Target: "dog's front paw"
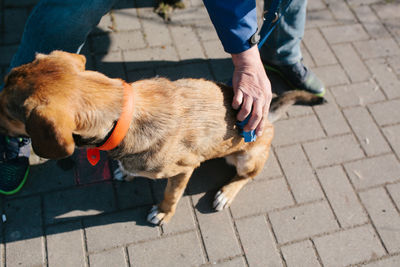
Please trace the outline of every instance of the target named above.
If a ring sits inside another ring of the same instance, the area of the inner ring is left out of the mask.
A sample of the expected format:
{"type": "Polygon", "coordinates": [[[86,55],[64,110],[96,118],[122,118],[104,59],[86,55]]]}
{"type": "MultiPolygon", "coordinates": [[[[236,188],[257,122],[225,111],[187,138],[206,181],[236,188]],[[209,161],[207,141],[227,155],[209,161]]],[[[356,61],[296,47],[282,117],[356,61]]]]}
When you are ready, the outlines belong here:
{"type": "Polygon", "coordinates": [[[149,212],[148,216],[147,217],[147,221],[153,224],[157,225],[161,225],[167,223],[173,215],[173,213],[172,212],[168,213],[165,213],[159,210],[159,207],[155,205],[152,208],[149,212]]]}
{"type": "Polygon", "coordinates": [[[230,202],[227,196],[220,190],[219,190],[215,196],[215,198],[213,203],[213,207],[216,211],[220,211],[226,208],[230,205],[230,202]]]}

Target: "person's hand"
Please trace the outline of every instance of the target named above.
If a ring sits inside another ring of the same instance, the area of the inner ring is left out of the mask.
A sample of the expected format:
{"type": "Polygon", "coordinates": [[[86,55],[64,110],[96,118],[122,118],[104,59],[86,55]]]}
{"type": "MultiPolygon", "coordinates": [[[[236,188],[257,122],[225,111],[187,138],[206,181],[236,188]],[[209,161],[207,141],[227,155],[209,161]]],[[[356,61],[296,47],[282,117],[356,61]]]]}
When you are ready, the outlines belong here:
{"type": "Polygon", "coordinates": [[[237,121],[243,121],[251,112],[251,116],[243,130],[247,132],[255,129],[257,137],[262,134],[269,109],[270,104],[272,97],[271,87],[270,82],[265,72],[257,46],[254,46],[249,49],[238,54],[232,54],[232,58],[234,66],[234,70],[232,82],[234,92],[234,96],[232,106],[235,110],[241,108],[237,115],[237,121]]]}

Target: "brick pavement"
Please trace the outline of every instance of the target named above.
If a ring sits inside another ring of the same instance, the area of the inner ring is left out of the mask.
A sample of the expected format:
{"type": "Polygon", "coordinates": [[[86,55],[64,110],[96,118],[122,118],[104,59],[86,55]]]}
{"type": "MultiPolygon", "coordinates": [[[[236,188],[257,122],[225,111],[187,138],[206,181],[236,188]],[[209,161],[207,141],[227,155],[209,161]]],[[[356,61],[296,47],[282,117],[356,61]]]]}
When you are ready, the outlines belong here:
{"type": "MultiPolygon", "coordinates": [[[[0,198],[0,209],[7,217],[7,222],[0,224],[0,266],[299,266],[400,266],[400,5],[400,1],[362,0],[309,0],[307,26],[302,47],[305,61],[325,82],[328,88],[326,105],[314,107],[292,107],[284,118],[276,123],[276,135],[268,164],[256,180],[245,187],[229,210],[213,213],[210,208],[212,198],[216,190],[233,171],[221,160],[213,160],[202,165],[195,173],[172,221],[164,227],[149,226],[145,220],[147,209],[161,198],[165,182],[138,178],[130,183],[113,182],[108,179],[76,179],[76,169],[50,161],[33,166],[31,176],[21,192],[13,196],[0,198]]],[[[230,77],[232,70],[230,59],[221,46],[200,0],[187,0],[187,9],[175,11],[168,25],[152,12],[152,0],[119,1],[111,12],[105,15],[88,39],[83,51],[88,58],[88,67],[129,81],[160,75],[175,79],[182,77],[202,77],[223,81],[230,77]]],[[[0,73],[2,77],[19,42],[25,21],[36,0],[0,1],[0,73]]],[[[285,86],[277,77],[271,77],[274,89],[285,86]]],[[[85,173],[90,176],[92,170],[87,169],[85,173]]]]}

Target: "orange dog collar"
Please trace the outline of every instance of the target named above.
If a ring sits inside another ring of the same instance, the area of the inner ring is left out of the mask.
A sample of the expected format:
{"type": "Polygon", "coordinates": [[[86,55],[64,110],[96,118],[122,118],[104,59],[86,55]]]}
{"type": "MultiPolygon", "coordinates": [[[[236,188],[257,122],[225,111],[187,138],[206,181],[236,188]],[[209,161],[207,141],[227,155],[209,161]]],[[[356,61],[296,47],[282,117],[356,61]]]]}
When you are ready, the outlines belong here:
{"type": "Polygon", "coordinates": [[[100,150],[106,151],[107,150],[111,150],[118,146],[122,141],[126,135],[129,129],[133,114],[134,110],[134,98],[132,86],[124,82],[124,100],[120,117],[117,122],[111,134],[104,144],[96,148],[87,148],[87,158],[90,163],[94,166],[99,162],[100,158],[100,150]]]}

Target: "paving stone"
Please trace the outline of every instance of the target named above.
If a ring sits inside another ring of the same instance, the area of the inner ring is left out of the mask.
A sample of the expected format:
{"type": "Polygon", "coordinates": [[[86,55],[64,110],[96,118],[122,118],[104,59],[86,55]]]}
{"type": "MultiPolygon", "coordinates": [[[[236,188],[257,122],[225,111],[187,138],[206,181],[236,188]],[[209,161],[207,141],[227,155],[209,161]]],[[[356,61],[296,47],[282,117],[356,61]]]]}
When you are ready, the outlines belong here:
{"type": "Polygon", "coordinates": [[[93,34],[100,34],[112,32],[114,30],[112,20],[110,12],[109,12],[103,16],[98,24],[93,30],[93,34]]]}
{"type": "Polygon", "coordinates": [[[238,242],[228,210],[224,210],[216,213],[210,213],[200,212],[206,208],[199,206],[204,205],[210,206],[212,202],[211,198],[202,204],[199,202],[204,196],[203,194],[193,195],[193,202],[197,203],[195,211],[196,210],[200,231],[203,239],[209,260],[213,262],[230,257],[236,256],[241,254],[241,251],[238,242]]]}
{"type": "Polygon", "coordinates": [[[310,115],[314,115],[314,112],[312,107],[310,106],[294,105],[290,107],[289,108],[286,113],[287,113],[288,117],[294,118],[295,117],[300,117],[310,115]]]}
{"type": "Polygon", "coordinates": [[[43,249],[42,237],[43,233],[42,228],[41,202],[39,196],[26,198],[10,200],[5,203],[4,213],[7,217],[7,223],[4,228],[5,255],[5,260],[6,266],[30,266],[41,265],[44,263],[45,253],[43,249]]]}
{"type": "Polygon", "coordinates": [[[176,10],[173,15],[171,20],[175,24],[177,24],[185,26],[193,26],[202,25],[209,22],[210,20],[209,16],[206,10],[203,6],[195,5],[195,6],[188,8],[176,10]]]}
{"type": "Polygon", "coordinates": [[[365,223],[369,220],[361,205],[358,200],[357,196],[347,178],[345,173],[341,167],[337,166],[317,170],[317,174],[329,201],[342,227],[348,227],[365,223]]]}
{"type": "Polygon", "coordinates": [[[361,22],[370,36],[374,38],[385,38],[390,37],[390,36],[384,26],[368,5],[363,5],[355,7],[354,6],[353,10],[358,18],[361,22]]]}
{"type": "Polygon", "coordinates": [[[358,82],[367,81],[371,76],[369,72],[354,49],[351,44],[340,44],[332,47],[332,48],[336,55],[339,59],[347,74],[349,75],[351,82],[358,82]]]}
{"type": "Polygon", "coordinates": [[[334,230],[338,228],[338,226],[333,214],[330,209],[326,201],[309,204],[279,211],[273,212],[269,214],[273,229],[277,239],[280,244],[305,238],[315,235],[334,230]]]}
{"type": "Polygon", "coordinates": [[[400,185],[399,183],[397,184],[392,184],[387,186],[387,188],[389,192],[391,197],[394,201],[397,206],[397,207],[400,211],[400,185]]]}
{"type": "Polygon", "coordinates": [[[389,197],[383,188],[378,188],[363,192],[362,191],[359,195],[369,214],[375,227],[383,241],[383,242],[389,253],[394,253],[400,251],[400,233],[399,229],[400,225],[400,216],[396,209],[392,203],[389,197]]]}
{"type": "Polygon", "coordinates": [[[385,252],[376,234],[370,225],[367,225],[355,228],[316,238],[314,240],[318,252],[325,267],[326,266],[343,266],[377,258],[384,255],[385,252]]]}
{"type": "Polygon", "coordinates": [[[268,179],[282,176],[282,172],[275,156],[272,150],[270,150],[268,159],[263,169],[260,174],[257,175],[255,179],[256,181],[264,179],[268,179]]]}
{"type": "Polygon", "coordinates": [[[143,27],[145,38],[149,46],[168,46],[172,44],[172,40],[169,32],[168,27],[160,17],[155,15],[152,8],[142,8],[139,12],[139,19],[141,20],[143,27]]]}
{"type": "Polygon", "coordinates": [[[227,83],[231,80],[234,69],[231,59],[226,58],[224,59],[212,59],[210,62],[211,68],[215,77],[216,80],[219,81],[227,83]]]}
{"type": "Polygon", "coordinates": [[[169,46],[162,47],[150,48],[146,49],[131,51],[123,51],[123,55],[125,64],[128,71],[139,69],[147,69],[171,65],[169,64],[174,64],[178,61],[178,57],[176,51],[173,47],[169,46]]]}
{"type": "Polygon", "coordinates": [[[120,78],[126,80],[125,74],[124,65],[120,51],[116,52],[110,52],[104,55],[97,55],[95,58],[96,66],[97,71],[98,71],[110,77],[111,78],[120,78]]]}
{"type": "Polygon", "coordinates": [[[316,266],[314,267],[319,267],[320,265],[312,244],[310,240],[305,240],[307,241],[300,242],[285,246],[281,247],[282,253],[286,263],[288,267],[306,266],[311,267],[316,266]]]}
{"type": "Polygon", "coordinates": [[[177,80],[183,78],[202,78],[210,80],[213,80],[212,77],[210,70],[208,66],[205,62],[201,62],[199,63],[194,63],[174,66],[168,67],[157,68],[156,70],[156,74],[162,77],[166,77],[172,80],[177,80]]]}
{"type": "Polygon", "coordinates": [[[378,124],[382,126],[387,125],[398,123],[400,122],[400,118],[399,118],[398,114],[400,114],[400,100],[389,100],[391,101],[382,102],[371,105],[368,106],[368,107],[378,124]]]}
{"type": "Polygon", "coordinates": [[[302,117],[285,120],[280,120],[275,123],[275,135],[273,140],[273,144],[278,146],[283,145],[292,144],[309,140],[317,139],[325,136],[323,131],[318,121],[315,116],[308,116],[306,117],[302,117]]]}
{"type": "Polygon", "coordinates": [[[315,67],[315,64],[310,54],[304,45],[302,41],[301,44],[301,51],[303,60],[303,64],[309,68],[311,68],[315,67]]]}
{"type": "Polygon", "coordinates": [[[310,11],[307,12],[306,17],[306,26],[305,24],[306,29],[321,27],[336,25],[339,23],[334,19],[334,18],[331,12],[327,9],[326,10],[310,11]]]}
{"type": "Polygon", "coordinates": [[[329,138],[304,144],[304,148],[311,162],[314,167],[320,167],[335,164],[339,164],[348,161],[362,158],[364,155],[358,144],[355,139],[352,135],[343,135],[329,138]]]}
{"type": "Polygon", "coordinates": [[[384,184],[388,182],[394,182],[399,180],[400,174],[400,166],[397,160],[392,154],[378,157],[365,159],[358,161],[345,164],[345,169],[356,189],[362,189],[367,188],[373,186],[384,184]]]}
{"type": "Polygon", "coordinates": [[[200,243],[201,242],[195,231],[181,234],[151,241],[132,245],[128,247],[130,262],[131,266],[167,266],[165,267],[174,266],[199,266],[205,262],[200,243]]]}
{"type": "Polygon", "coordinates": [[[343,69],[338,65],[334,65],[330,66],[325,66],[312,69],[315,73],[321,80],[324,84],[326,88],[327,87],[338,85],[348,84],[350,82],[349,81],[343,69]]]}
{"type": "Polygon", "coordinates": [[[379,261],[374,262],[364,265],[361,266],[366,267],[396,267],[400,265],[400,256],[393,256],[388,258],[387,258],[379,260],[379,261]]]}
{"type": "Polygon", "coordinates": [[[152,69],[148,70],[135,70],[128,72],[128,80],[129,82],[133,82],[144,79],[152,78],[156,76],[155,71],[152,69]]]}
{"type": "Polygon", "coordinates": [[[249,266],[283,266],[273,235],[264,216],[258,216],[235,221],[239,234],[240,238],[249,266]]]}
{"type": "Polygon", "coordinates": [[[319,31],[316,29],[305,30],[304,38],[303,41],[309,50],[317,66],[328,65],[337,63],[336,59],[330,48],[319,31]]]}
{"type": "Polygon", "coordinates": [[[352,128],[360,142],[361,145],[366,152],[367,156],[371,156],[380,154],[392,151],[383,137],[377,126],[374,122],[369,113],[365,108],[361,107],[356,107],[354,108],[345,109],[344,113],[352,128]]]}
{"type": "Polygon", "coordinates": [[[300,203],[306,202],[323,198],[324,196],[314,174],[313,170],[309,164],[305,155],[300,145],[295,145],[282,148],[277,148],[276,150],[278,157],[283,169],[289,184],[291,190],[297,202],[300,203]]]}
{"type": "Polygon", "coordinates": [[[387,59],[389,64],[390,64],[391,69],[395,71],[396,74],[400,74],[400,56],[395,56],[391,57],[387,59]]]}
{"type": "Polygon", "coordinates": [[[103,54],[109,52],[113,52],[123,50],[129,50],[140,49],[146,47],[146,43],[144,42],[143,35],[140,31],[132,31],[128,32],[115,32],[108,34],[96,35],[91,38],[93,46],[93,53],[103,54]]]}
{"type": "Polygon", "coordinates": [[[336,19],[341,23],[347,24],[348,23],[353,23],[357,22],[353,14],[347,5],[345,1],[328,0],[324,1],[326,2],[329,8],[333,13],[336,19]]]}
{"type": "Polygon", "coordinates": [[[367,59],[381,57],[391,56],[396,55],[400,55],[400,50],[398,46],[394,40],[390,38],[387,38],[383,39],[371,39],[373,40],[355,42],[354,44],[359,53],[363,59],[367,59]]]}
{"type": "Polygon", "coordinates": [[[72,223],[60,224],[51,226],[46,229],[47,248],[48,266],[85,266],[85,256],[84,252],[83,235],[82,226],[80,222],[70,222],[72,223]]]}
{"type": "Polygon", "coordinates": [[[219,40],[213,40],[209,41],[203,42],[203,47],[204,45],[205,52],[208,58],[213,59],[227,59],[231,60],[231,56],[227,53],[225,52],[221,43],[219,40]]]}
{"type": "Polygon", "coordinates": [[[137,14],[137,9],[135,8],[123,8],[125,9],[120,9],[118,10],[114,9],[112,13],[113,18],[115,25],[116,30],[121,31],[139,30],[141,29],[141,25],[137,14]]]}
{"type": "Polygon", "coordinates": [[[34,243],[38,241],[34,238],[42,236],[42,213],[40,197],[35,195],[34,197],[22,198],[24,199],[7,200],[4,205],[4,213],[7,218],[7,224],[5,225],[4,240],[7,242],[13,242],[26,240],[30,239],[35,239],[36,241],[31,241],[34,243]]]}
{"type": "MultiPolygon", "coordinates": [[[[201,26],[196,28],[196,31],[199,37],[203,42],[213,40],[220,42],[218,36],[214,27],[211,21],[212,20],[204,20],[201,26]]],[[[222,48],[222,43],[221,46],[222,48]]]]}
{"type": "Polygon", "coordinates": [[[228,259],[227,261],[223,261],[218,263],[214,262],[213,261],[212,266],[221,267],[243,267],[247,266],[247,265],[243,257],[237,257],[233,259],[228,259]]]}
{"type": "Polygon", "coordinates": [[[163,230],[164,234],[169,234],[187,231],[196,229],[196,224],[191,205],[190,197],[189,196],[185,196],[179,201],[178,206],[176,212],[168,224],[164,225],[163,226],[163,230]]]}
{"type": "Polygon", "coordinates": [[[90,266],[103,267],[116,266],[127,267],[129,266],[126,261],[125,258],[125,254],[124,249],[126,248],[118,248],[99,253],[93,254],[89,256],[89,260],[90,266]]]}
{"type": "Polygon", "coordinates": [[[146,220],[147,214],[150,208],[151,207],[139,208],[132,210],[85,219],[84,224],[86,230],[87,246],[89,253],[103,250],[132,243],[134,242],[146,240],[158,237],[159,233],[158,227],[149,224],[146,220]]]}
{"type": "Polygon", "coordinates": [[[378,82],[384,92],[389,99],[396,98],[400,96],[400,90],[397,89],[400,88],[400,81],[397,77],[395,73],[393,73],[393,70],[385,63],[383,63],[377,60],[370,60],[366,63],[372,73],[374,74],[374,76],[378,82]]]}
{"type": "Polygon", "coordinates": [[[44,202],[45,222],[48,224],[55,223],[63,221],[76,219],[82,217],[94,215],[115,210],[114,195],[111,183],[101,183],[94,185],[79,187],[68,190],[56,192],[52,192],[44,195],[44,202]]]}
{"type": "Polygon", "coordinates": [[[257,182],[253,182],[246,185],[237,195],[231,206],[231,210],[234,217],[237,218],[256,214],[265,213],[268,211],[288,206],[294,204],[291,195],[283,178],[278,178],[280,179],[265,180],[257,182]]]}
{"type": "Polygon", "coordinates": [[[118,207],[121,209],[125,209],[140,206],[153,204],[153,202],[149,180],[146,178],[137,177],[139,178],[135,178],[130,182],[118,182],[114,185],[117,191],[118,207]]]}
{"type": "Polygon", "coordinates": [[[367,104],[385,100],[385,97],[377,84],[372,81],[368,81],[370,82],[356,83],[352,84],[343,86],[339,86],[331,88],[331,91],[335,97],[336,101],[339,106],[344,107],[357,106],[359,105],[364,106],[367,104]]]}
{"type": "Polygon", "coordinates": [[[23,196],[28,195],[60,189],[75,185],[74,178],[73,168],[67,169],[63,169],[58,165],[56,161],[50,160],[42,164],[36,165],[31,166],[29,176],[24,186],[18,194],[19,196],[23,196]]]}
{"type": "Polygon", "coordinates": [[[393,126],[384,128],[383,129],[384,134],[388,140],[391,146],[394,150],[398,157],[400,156],[400,125],[395,125],[397,126],[393,126]]]}
{"type": "Polygon", "coordinates": [[[6,243],[5,262],[6,266],[23,266],[21,267],[28,266],[44,266],[45,253],[43,249],[43,243],[41,237],[37,237],[29,239],[17,241],[6,243]]]}
{"type": "Polygon", "coordinates": [[[383,3],[385,4],[380,3],[378,4],[372,5],[372,7],[380,18],[383,20],[387,19],[391,19],[400,18],[400,9],[397,3],[383,3]]]}
{"type": "Polygon", "coordinates": [[[307,2],[307,11],[312,10],[317,10],[324,9],[326,8],[326,4],[321,0],[311,0],[307,2]]]}
{"type": "Polygon", "coordinates": [[[323,97],[328,101],[322,105],[315,106],[313,107],[322,125],[328,136],[331,136],[339,134],[348,133],[351,131],[342,113],[336,104],[334,99],[329,89],[323,97]]]}
{"type": "Polygon", "coordinates": [[[198,39],[196,35],[191,27],[179,26],[171,27],[171,34],[175,41],[175,45],[178,51],[181,60],[193,59],[197,59],[199,58],[204,59],[205,57],[203,50],[198,39]]]}
{"type": "Polygon", "coordinates": [[[335,26],[321,28],[321,30],[323,34],[327,39],[330,44],[334,44],[346,42],[351,42],[363,40],[367,40],[369,37],[360,24],[353,24],[349,25],[335,26]]]}

